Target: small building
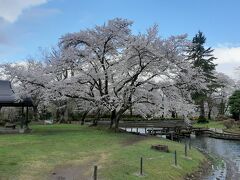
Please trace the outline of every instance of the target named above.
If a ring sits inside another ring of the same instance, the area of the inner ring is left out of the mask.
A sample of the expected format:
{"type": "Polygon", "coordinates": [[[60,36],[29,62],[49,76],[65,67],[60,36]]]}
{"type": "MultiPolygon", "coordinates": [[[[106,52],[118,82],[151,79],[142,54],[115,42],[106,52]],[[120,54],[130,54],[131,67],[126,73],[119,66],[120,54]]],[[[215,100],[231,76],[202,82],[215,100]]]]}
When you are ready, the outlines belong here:
{"type": "Polygon", "coordinates": [[[22,116],[20,120],[21,129],[22,128],[28,128],[29,118],[28,120],[29,108],[33,106],[32,100],[30,97],[26,97],[22,98],[23,97],[17,97],[17,96],[14,92],[11,85],[11,82],[6,80],[0,80],[0,109],[3,107],[22,107],[22,116]],[[24,108],[26,108],[26,115],[24,118],[24,108]]]}

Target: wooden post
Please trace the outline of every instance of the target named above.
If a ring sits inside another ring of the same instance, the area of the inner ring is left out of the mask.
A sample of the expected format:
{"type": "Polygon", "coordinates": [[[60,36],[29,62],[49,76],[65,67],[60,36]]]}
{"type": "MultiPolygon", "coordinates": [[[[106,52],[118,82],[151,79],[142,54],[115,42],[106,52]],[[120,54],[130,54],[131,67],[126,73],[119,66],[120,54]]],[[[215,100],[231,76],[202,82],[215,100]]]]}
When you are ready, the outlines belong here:
{"type": "Polygon", "coordinates": [[[22,106],[21,113],[21,130],[23,128],[24,122],[24,106],[22,106]]]}
{"type": "Polygon", "coordinates": [[[147,133],[146,126],[145,128],[145,135],[147,133]]]}
{"type": "Polygon", "coordinates": [[[132,131],[132,126],[131,128],[131,133],[132,131]]]}
{"type": "Polygon", "coordinates": [[[174,156],[175,162],[175,166],[177,166],[177,151],[175,150],[174,156]]]}
{"type": "Polygon", "coordinates": [[[187,142],[185,140],[185,157],[187,157],[187,142]]]}
{"type": "Polygon", "coordinates": [[[138,134],[138,128],[137,126],[136,131],[138,134]]]}
{"type": "Polygon", "coordinates": [[[140,175],[143,175],[143,158],[141,156],[140,163],[140,175]]]}
{"type": "Polygon", "coordinates": [[[28,118],[29,114],[29,108],[27,104],[26,111],[26,123],[25,121],[26,128],[28,128],[29,116],[28,118]]]}
{"type": "Polygon", "coordinates": [[[191,151],[191,137],[190,135],[189,142],[189,148],[191,151]]]}
{"type": "Polygon", "coordinates": [[[93,180],[97,180],[97,166],[95,164],[94,169],[93,180]]]}

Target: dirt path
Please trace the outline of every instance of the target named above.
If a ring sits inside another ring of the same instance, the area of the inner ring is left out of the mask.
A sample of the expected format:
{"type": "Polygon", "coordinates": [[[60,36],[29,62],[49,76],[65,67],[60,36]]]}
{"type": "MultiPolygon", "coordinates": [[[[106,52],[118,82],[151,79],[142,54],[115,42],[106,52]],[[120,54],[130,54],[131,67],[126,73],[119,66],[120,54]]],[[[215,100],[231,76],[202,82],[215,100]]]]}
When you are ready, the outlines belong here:
{"type": "MultiPolygon", "coordinates": [[[[103,164],[107,159],[108,155],[106,153],[102,153],[99,159],[90,158],[87,160],[82,160],[81,162],[77,163],[68,164],[56,166],[52,171],[49,176],[49,180],[92,180],[93,173],[93,169],[94,165],[98,165],[98,169],[100,167],[101,169],[101,164],[103,164]]],[[[133,144],[147,139],[148,138],[144,136],[134,135],[136,136],[132,136],[122,142],[122,145],[125,146],[129,146],[133,144]]]]}
{"type": "Polygon", "coordinates": [[[72,164],[69,164],[56,166],[49,176],[49,180],[92,180],[93,178],[93,169],[94,165],[98,165],[98,169],[100,169],[102,164],[106,161],[108,156],[106,153],[102,153],[101,155],[100,153],[100,158],[98,159],[91,158],[91,159],[81,161],[81,164],[77,164],[76,162],[72,164]]]}
{"type": "Polygon", "coordinates": [[[90,170],[93,166],[94,162],[92,159],[91,161],[89,161],[83,165],[64,165],[55,167],[55,168],[52,172],[49,178],[49,180],[87,180],[91,179],[91,174],[90,170]]]}

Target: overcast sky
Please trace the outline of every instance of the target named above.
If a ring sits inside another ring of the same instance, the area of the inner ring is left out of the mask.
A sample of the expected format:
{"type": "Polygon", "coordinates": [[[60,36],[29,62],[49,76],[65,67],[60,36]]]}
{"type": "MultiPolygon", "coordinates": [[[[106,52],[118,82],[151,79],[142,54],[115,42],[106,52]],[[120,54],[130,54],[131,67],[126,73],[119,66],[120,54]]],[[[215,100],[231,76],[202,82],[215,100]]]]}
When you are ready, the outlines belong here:
{"type": "Polygon", "coordinates": [[[90,28],[97,24],[102,24],[108,20],[117,17],[125,18],[135,21],[132,28],[134,33],[143,32],[150,26],[154,24],[158,24],[160,29],[160,36],[167,37],[171,35],[183,34],[187,33],[190,40],[196,34],[198,30],[202,30],[207,38],[207,46],[212,46],[215,50],[214,55],[218,58],[215,63],[218,63],[217,70],[225,73],[233,78],[237,78],[235,69],[240,65],[240,22],[239,24],[240,15],[239,10],[240,4],[240,0],[202,0],[200,1],[186,0],[91,0],[0,0],[0,62],[14,62],[21,61],[29,57],[37,57],[39,54],[39,48],[48,48],[55,45],[61,36],[68,32],[75,32],[81,29],[90,28]]]}

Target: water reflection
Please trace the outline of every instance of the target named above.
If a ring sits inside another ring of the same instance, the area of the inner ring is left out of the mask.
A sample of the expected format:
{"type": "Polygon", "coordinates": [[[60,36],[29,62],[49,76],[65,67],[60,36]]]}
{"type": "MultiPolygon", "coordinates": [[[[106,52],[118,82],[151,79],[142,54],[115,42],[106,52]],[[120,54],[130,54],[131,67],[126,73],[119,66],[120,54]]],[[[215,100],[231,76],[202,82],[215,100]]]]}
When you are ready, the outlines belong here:
{"type": "Polygon", "coordinates": [[[206,137],[192,137],[191,140],[193,146],[206,150],[206,151],[219,156],[230,161],[235,162],[235,164],[239,169],[240,165],[239,163],[240,157],[240,142],[238,141],[225,140],[217,139],[206,137]]]}
{"type": "MultiPolygon", "coordinates": [[[[240,180],[240,141],[225,140],[206,137],[194,137],[196,138],[191,138],[191,143],[192,141],[193,146],[203,149],[208,152],[221,158],[226,162],[227,166],[227,177],[222,179],[240,180]]],[[[222,170],[226,170],[226,168],[222,170]]]]}

